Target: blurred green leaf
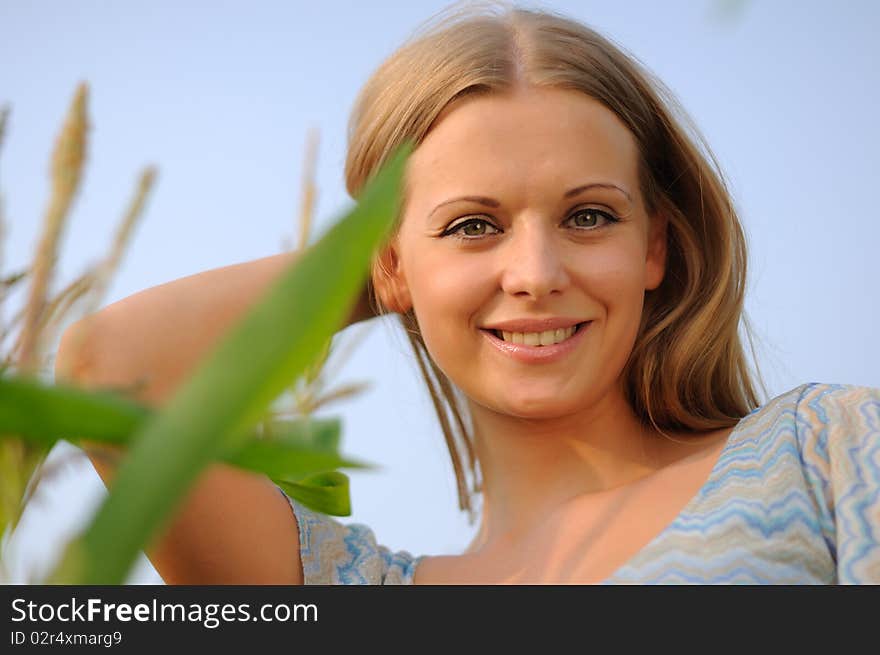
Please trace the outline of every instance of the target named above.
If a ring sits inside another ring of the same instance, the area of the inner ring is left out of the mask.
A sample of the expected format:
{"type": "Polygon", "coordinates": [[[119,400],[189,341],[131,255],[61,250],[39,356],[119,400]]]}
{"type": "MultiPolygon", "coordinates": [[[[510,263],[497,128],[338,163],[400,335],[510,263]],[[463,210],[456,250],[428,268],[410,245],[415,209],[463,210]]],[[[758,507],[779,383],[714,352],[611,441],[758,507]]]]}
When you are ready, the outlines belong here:
{"type": "MultiPolygon", "coordinates": [[[[234,327],[160,413],[146,422],[132,440],[130,453],[115,474],[112,490],[83,537],[85,560],[77,584],[121,584],[148,539],[160,526],[203,468],[222,453],[233,452],[247,441],[248,432],[268,408],[271,402],[317,358],[323,346],[347,318],[365,281],[373,255],[385,241],[397,216],[404,165],[412,148],[409,143],[397,151],[365,189],[359,204],[298,258],[239,324],[234,327]]],[[[315,479],[325,484],[295,482],[320,498],[319,490],[340,488],[339,479],[328,473],[315,479]]]]}
{"type": "Polygon", "coordinates": [[[342,467],[349,468],[370,469],[375,467],[367,463],[341,457],[336,450],[340,437],[340,423],[338,419],[330,420],[313,420],[288,425],[286,433],[269,438],[253,439],[224,458],[227,462],[243,468],[267,474],[271,478],[290,478],[295,479],[314,473],[342,467]]]}
{"type": "MultiPolygon", "coordinates": [[[[50,386],[29,378],[0,378],[0,437],[6,435],[49,446],[62,438],[76,445],[82,440],[113,444],[127,444],[131,437],[154,412],[150,409],[109,392],[92,392],[64,386],[50,386]]],[[[295,478],[340,467],[374,469],[374,465],[341,457],[338,452],[341,439],[341,423],[339,419],[311,419],[275,420],[265,421],[262,433],[253,433],[247,442],[224,455],[221,460],[238,467],[264,473],[270,477],[295,478]]]]}
{"type": "Polygon", "coordinates": [[[293,446],[313,448],[320,451],[335,453],[339,450],[341,438],[341,422],[338,418],[324,419],[276,419],[264,420],[263,427],[263,435],[264,439],[278,440],[293,446]]]}
{"type": "Polygon", "coordinates": [[[110,392],[88,391],[62,385],[49,386],[30,378],[0,377],[0,434],[18,435],[27,440],[39,442],[51,446],[61,438],[75,443],[80,437],[108,443],[125,443],[133,431],[139,427],[152,413],[149,409],[110,392]]]}

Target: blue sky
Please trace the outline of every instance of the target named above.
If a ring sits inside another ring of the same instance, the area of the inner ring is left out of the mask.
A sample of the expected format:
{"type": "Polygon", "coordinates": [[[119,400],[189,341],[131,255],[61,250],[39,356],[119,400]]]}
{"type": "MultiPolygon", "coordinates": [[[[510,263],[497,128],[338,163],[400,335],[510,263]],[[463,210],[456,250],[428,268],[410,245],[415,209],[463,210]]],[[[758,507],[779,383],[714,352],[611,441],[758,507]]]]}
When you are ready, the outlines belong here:
{"type": "MultiPolygon", "coordinates": [[[[90,82],[92,127],[87,172],[66,233],[58,283],[67,281],[104,252],[143,165],[159,166],[158,185],[119,274],[109,291],[107,304],[154,285],[203,270],[278,253],[295,234],[303,153],[309,128],[320,130],[317,213],[321,230],[349,204],[342,180],[348,110],[368,74],[421,22],[447,5],[443,2],[92,2],[1,1],[0,6],[0,102],[13,107],[6,141],[0,153],[0,184],[11,231],[3,247],[4,272],[19,269],[30,260],[48,192],[47,168],[51,146],[78,81],[90,82]]],[[[880,4],[868,0],[843,2],[741,2],[693,1],[549,2],[538,4],[584,21],[616,40],[654,71],[676,94],[710,144],[728,179],[748,237],[751,264],[746,309],[757,331],[759,361],[771,398],[807,381],[880,386],[877,258],[880,228],[870,204],[880,181],[880,132],[877,128],[880,4]]],[[[372,321],[364,341],[339,374],[337,382],[372,380],[372,390],[349,403],[329,407],[326,413],[344,418],[344,452],[382,465],[382,472],[351,474],[354,515],[340,520],[369,524],[383,545],[417,554],[453,554],[465,548],[473,533],[457,510],[454,479],[443,439],[404,336],[389,322],[372,321]]],[[[12,581],[45,567],[100,502],[105,490],[87,460],[65,464],[29,509],[9,550],[12,581]]],[[[131,577],[131,582],[160,582],[145,558],[131,577]]],[[[71,452],[59,447],[53,460],[71,452]]]]}

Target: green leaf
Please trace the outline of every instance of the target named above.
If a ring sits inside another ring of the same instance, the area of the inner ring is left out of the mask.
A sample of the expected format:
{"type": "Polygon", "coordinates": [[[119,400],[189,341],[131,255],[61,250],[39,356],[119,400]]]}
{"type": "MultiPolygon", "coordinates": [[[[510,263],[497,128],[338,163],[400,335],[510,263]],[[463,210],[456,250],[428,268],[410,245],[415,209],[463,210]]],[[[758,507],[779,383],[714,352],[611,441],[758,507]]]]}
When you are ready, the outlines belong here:
{"type": "Polygon", "coordinates": [[[317,450],[335,453],[339,451],[341,436],[341,422],[338,418],[324,419],[309,418],[288,420],[280,419],[271,419],[263,422],[263,434],[264,438],[278,441],[295,446],[312,448],[317,450]]]}
{"type": "Polygon", "coordinates": [[[397,151],[365,189],[360,204],[300,256],[238,325],[234,326],[159,415],[147,421],[132,441],[130,453],[115,475],[112,490],[84,535],[85,559],[79,584],[121,584],[142,548],[159,529],[201,470],[222,453],[234,451],[246,442],[249,430],[260,418],[272,401],[312,363],[323,345],[338,330],[348,316],[365,281],[373,255],[387,239],[399,209],[399,199],[405,163],[412,147],[408,144],[397,151]]]}
{"type": "Polygon", "coordinates": [[[349,479],[345,474],[337,472],[322,472],[297,481],[273,480],[285,493],[313,510],[336,516],[351,516],[351,508],[349,490],[349,479]]]}
{"type": "Polygon", "coordinates": [[[110,443],[124,443],[132,432],[139,427],[151,413],[149,409],[109,392],[92,392],[61,385],[49,386],[30,378],[0,377],[0,434],[17,435],[27,440],[50,446],[60,439],[66,439],[74,443],[79,437],[85,437],[98,441],[110,443]]]}
{"type": "Polygon", "coordinates": [[[341,457],[335,451],[320,447],[303,445],[299,435],[292,434],[287,436],[270,439],[254,439],[224,458],[229,463],[239,467],[266,474],[271,478],[299,478],[312,473],[338,468],[372,469],[377,467],[367,463],[341,457]]]}
{"type": "MultiPolygon", "coordinates": [[[[33,443],[50,446],[62,438],[78,446],[80,440],[124,445],[155,411],[110,392],[93,392],[60,385],[51,386],[29,378],[0,378],[0,437],[18,437],[33,443]]],[[[375,465],[341,457],[338,452],[341,436],[341,423],[339,419],[298,418],[290,420],[272,419],[264,422],[262,434],[252,432],[248,442],[221,457],[227,463],[274,477],[294,478],[321,471],[343,467],[375,470],[375,465]]]]}

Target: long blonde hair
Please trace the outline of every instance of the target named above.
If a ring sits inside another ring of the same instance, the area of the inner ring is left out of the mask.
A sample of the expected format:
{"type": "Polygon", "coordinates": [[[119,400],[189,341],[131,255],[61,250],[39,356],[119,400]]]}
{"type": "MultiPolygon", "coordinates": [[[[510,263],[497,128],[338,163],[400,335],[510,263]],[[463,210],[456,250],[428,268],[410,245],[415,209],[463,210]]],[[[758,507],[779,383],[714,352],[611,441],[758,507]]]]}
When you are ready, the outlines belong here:
{"type": "MultiPolygon", "coordinates": [[[[408,139],[419,145],[444,107],[466,94],[502,92],[521,84],[577,90],[601,102],[625,123],[638,144],[640,185],[648,213],[661,212],[669,218],[667,267],[664,280],[656,290],[647,291],[637,339],[621,378],[628,401],[641,421],[662,429],[702,431],[732,426],[763,401],[757,395],[738,332],[741,321],[756,361],[751,329],[743,308],[747,265],[745,237],[720,168],[706,143],[665,86],[620,47],[583,24],[553,12],[523,9],[500,3],[486,3],[440,12],[377,69],[356,98],[349,125],[349,142],[345,171],[347,188],[353,199],[395,148],[408,139]]],[[[470,417],[462,394],[432,360],[425,345],[413,309],[398,315],[427,385],[448,446],[457,482],[460,508],[474,521],[472,496],[481,490],[470,417]],[[467,482],[465,470],[470,470],[471,486],[467,482]]],[[[370,298],[376,313],[389,313],[375,294],[370,283],[370,298]]],[[[373,276],[383,274],[374,264],[373,276]]]]}

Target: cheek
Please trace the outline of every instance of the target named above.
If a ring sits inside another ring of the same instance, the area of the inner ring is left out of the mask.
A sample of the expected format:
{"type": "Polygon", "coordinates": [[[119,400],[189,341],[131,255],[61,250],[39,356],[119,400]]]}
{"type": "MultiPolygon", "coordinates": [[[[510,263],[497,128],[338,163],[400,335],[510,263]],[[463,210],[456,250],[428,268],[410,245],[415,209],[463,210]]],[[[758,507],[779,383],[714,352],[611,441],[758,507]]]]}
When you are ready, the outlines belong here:
{"type": "Polygon", "coordinates": [[[594,299],[601,304],[604,315],[602,329],[598,331],[597,346],[597,356],[602,363],[602,367],[611,378],[617,377],[631,354],[637,338],[644,304],[644,254],[635,243],[613,251],[609,249],[593,258],[590,265],[590,289],[594,299]]]}
{"type": "Polygon", "coordinates": [[[600,311],[601,329],[597,330],[596,345],[596,355],[608,371],[619,371],[628,359],[637,339],[644,302],[644,280],[645,268],[644,249],[639,242],[622,242],[603,248],[597,248],[584,259],[584,264],[580,267],[582,287],[593,302],[594,311],[600,311]]]}
{"type": "Polygon", "coordinates": [[[491,294],[493,282],[487,272],[486,262],[477,256],[453,256],[442,248],[434,248],[432,252],[426,249],[419,253],[414,253],[407,265],[409,286],[413,303],[417,316],[432,316],[438,319],[455,315],[457,320],[461,321],[461,316],[476,313],[480,308],[480,304],[486,302],[487,294],[491,294]]]}
{"type": "Polygon", "coordinates": [[[421,256],[414,256],[409,263],[409,287],[414,310],[426,345],[434,360],[443,369],[447,357],[459,355],[468,348],[466,336],[469,330],[476,332],[474,316],[484,309],[493,292],[493,282],[486,273],[485,263],[480,264],[477,257],[459,257],[453,262],[448,254],[423,252],[421,256]]]}
{"type": "Polygon", "coordinates": [[[607,247],[598,247],[580,256],[577,271],[578,279],[577,284],[596,300],[602,303],[607,310],[620,310],[627,306],[635,304],[641,305],[644,292],[644,270],[645,262],[643,249],[637,244],[623,242],[616,244],[603,244],[607,247]]]}

